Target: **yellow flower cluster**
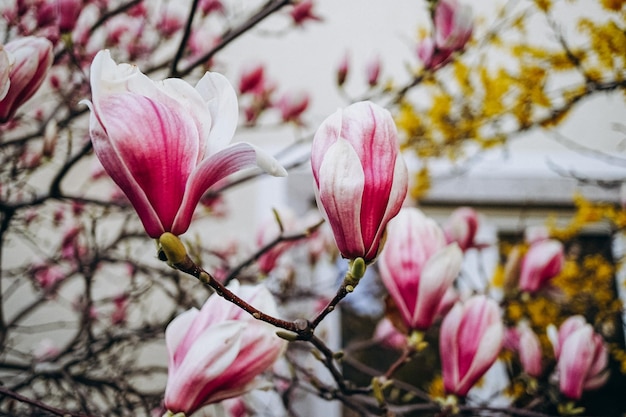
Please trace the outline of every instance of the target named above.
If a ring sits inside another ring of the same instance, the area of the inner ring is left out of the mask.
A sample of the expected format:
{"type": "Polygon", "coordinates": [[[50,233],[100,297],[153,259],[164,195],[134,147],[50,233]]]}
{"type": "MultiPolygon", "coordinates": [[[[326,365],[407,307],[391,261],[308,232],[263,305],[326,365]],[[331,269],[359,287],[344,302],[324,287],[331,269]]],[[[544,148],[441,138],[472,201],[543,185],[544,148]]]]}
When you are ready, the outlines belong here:
{"type": "MultiPolygon", "coordinates": [[[[531,295],[508,291],[505,303],[505,319],[511,326],[523,319],[528,320],[532,328],[539,336],[545,357],[553,357],[552,347],[546,335],[546,327],[551,324],[558,326],[568,317],[574,315],[583,315],[601,334],[610,340],[621,328],[620,319],[624,306],[617,296],[615,281],[616,265],[598,252],[582,256],[569,255],[560,274],[551,280],[553,290],[531,295]]],[[[615,227],[623,229],[626,225],[626,213],[622,208],[614,204],[602,203],[593,203],[578,195],[574,198],[577,210],[573,218],[566,226],[558,228],[552,224],[551,235],[564,241],[572,240],[588,225],[602,221],[608,221],[615,227]]],[[[493,285],[505,286],[508,279],[504,266],[500,266],[494,274],[493,285]]],[[[626,373],[626,353],[617,346],[611,346],[611,352],[614,358],[622,364],[622,371],[626,373]]],[[[503,242],[500,252],[508,258],[513,252],[511,243],[503,242]]]]}
{"type": "MultiPolygon", "coordinates": [[[[412,152],[421,159],[445,157],[455,160],[465,157],[466,144],[471,143],[486,148],[503,144],[512,134],[535,127],[553,127],[562,122],[580,99],[598,90],[620,88],[626,74],[626,48],[624,0],[600,0],[605,13],[592,19],[583,16],[568,28],[577,33],[575,39],[568,39],[557,21],[545,31],[554,31],[553,42],[532,43],[533,35],[537,30],[535,20],[528,18],[532,13],[520,13],[512,8],[504,18],[509,24],[481,38],[480,43],[472,43],[465,54],[455,57],[451,62],[435,71],[416,71],[417,85],[410,90],[416,94],[400,94],[395,115],[404,150],[412,152]],[[555,87],[555,77],[563,75],[572,81],[565,86],[555,87]],[[419,101],[412,101],[412,97],[420,97],[419,101]]],[[[547,23],[553,20],[553,2],[549,0],[535,0],[535,14],[548,13],[547,23]]],[[[424,35],[423,31],[418,31],[420,40],[424,35]]],[[[394,93],[390,85],[389,92],[394,93]]]]}
{"type": "Polygon", "coordinates": [[[626,228],[626,209],[616,204],[600,202],[592,202],[586,199],[582,195],[578,194],[574,196],[574,203],[576,207],[576,214],[566,226],[562,227],[557,226],[555,219],[550,219],[549,226],[551,235],[561,240],[569,240],[578,234],[584,228],[592,224],[604,221],[609,222],[616,230],[622,230],[626,228]]]}
{"type": "Polygon", "coordinates": [[[445,398],[446,394],[443,381],[441,375],[438,375],[433,378],[428,387],[428,393],[431,398],[445,398]]]}

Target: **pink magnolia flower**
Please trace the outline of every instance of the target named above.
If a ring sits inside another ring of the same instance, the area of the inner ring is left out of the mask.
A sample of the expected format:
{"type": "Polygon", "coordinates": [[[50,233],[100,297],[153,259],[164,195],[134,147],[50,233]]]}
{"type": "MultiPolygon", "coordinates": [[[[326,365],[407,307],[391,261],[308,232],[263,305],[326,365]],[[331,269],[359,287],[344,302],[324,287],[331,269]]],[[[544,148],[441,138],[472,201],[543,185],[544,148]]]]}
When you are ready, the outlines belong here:
{"type": "Polygon", "coordinates": [[[520,290],[532,293],[536,292],[544,286],[549,280],[553,278],[561,272],[564,262],[564,251],[562,243],[556,240],[549,239],[539,241],[532,244],[522,260],[520,272],[519,286],[520,290]]]}
{"type": "Polygon", "coordinates": [[[133,66],[126,64],[117,64],[111,59],[108,51],[99,51],[91,66],[92,102],[86,101],[91,110],[90,133],[95,152],[107,172],[125,193],[137,212],[148,234],[155,238],[168,231],[178,236],[188,229],[196,206],[202,195],[212,186],[229,175],[250,167],[260,167],[274,175],[286,175],[286,171],[269,155],[247,143],[239,143],[227,146],[233,135],[237,124],[238,111],[236,95],[226,78],[216,73],[206,73],[194,88],[181,79],[169,79],[159,82],[152,81],[133,66]]]}
{"type": "Polygon", "coordinates": [[[241,94],[251,93],[256,94],[260,94],[264,92],[266,83],[265,70],[264,66],[259,64],[249,68],[245,69],[241,74],[239,80],[238,89],[241,94]]]}
{"type": "Polygon", "coordinates": [[[434,322],[441,301],[460,271],[463,255],[456,243],[446,244],[444,233],[434,220],[427,218],[418,208],[403,208],[395,218],[389,222],[385,246],[380,255],[378,263],[381,279],[395,303],[405,324],[409,329],[426,330],[434,322]]]}
{"type": "Polygon", "coordinates": [[[587,324],[581,316],[573,316],[571,322],[564,322],[559,332],[557,363],[557,368],[560,390],[563,395],[572,400],[577,400],[581,398],[583,391],[596,389],[605,384],[609,377],[608,364],[608,350],[602,337],[594,331],[591,325],[587,324]]]}
{"type": "Polygon", "coordinates": [[[227,413],[229,417],[245,417],[249,415],[248,408],[245,403],[241,397],[236,397],[238,398],[234,398],[228,399],[223,401],[222,404],[227,413]]]}
{"type": "Polygon", "coordinates": [[[50,0],[42,2],[36,8],[36,17],[37,27],[42,28],[56,24],[58,15],[57,10],[57,5],[55,4],[55,0],[50,0]]]}
{"type": "Polygon", "coordinates": [[[290,12],[290,15],[293,21],[294,25],[299,26],[305,22],[310,20],[315,21],[320,21],[323,19],[321,17],[315,14],[313,10],[314,4],[313,0],[300,0],[294,4],[290,12]]]}
{"type": "Polygon", "coordinates": [[[283,122],[293,122],[297,124],[302,124],[301,117],[308,107],[310,100],[308,93],[300,92],[298,93],[286,93],[279,99],[276,105],[281,114],[281,118],[283,122]]]}
{"type": "Polygon", "coordinates": [[[443,228],[447,243],[456,242],[463,252],[470,248],[475,247],[475,238],[479,224],[478,215],[475,210],[469,207],[460,207],[453,212],[443,227],[443,228]]]}
{"type": "Polygon", "coordinates": [[[126,323],[128,316],[129,299],[127,294],[121,294],[113,298],[113,310],[110,317],[111,323],[114,325],[120,325],[126,323]]]}
{"type": "Polygon", "coordinates": [[[37,282],[42,289],[47,292],[51,291],[57,283],[63,281],[67,276],[67,274],[61,266],[54,264],[50,265],[43,263],[38,263],[33,267],[33,271],[34,277],[37,282]]]}
{"type": "Polygon", "coordinates": [[[83,256],[84,256],[87,251],[87,247],[80,241],[80,236],[83,231],[82,226],[70,226],[63,234],[60,249],[61,258],[65,260],[74,260],[83,256]]]}
{"type": "Polygon", "coordinates": [[[389,112],[376,104],[369,102],[358,102],[336,112],[325,120],[315,134],[312,146],[311,161],[317,202],[323,214],[328,220],[333,232],[337,246],[344,257],[350,259],[361,257],[367,262],[373,261],[381,248],[381,241],[387,224],[399,211],[406,195],[408,179],[407,169],[399,151],[396,127],[389,112]]]}
{"type": "Polygon", "coordinates": [[[338,86],[342,86],[345,82],[347,78],[347,76],[349,72],[349,57],[347,53],[346,53],[341,60],[337,69],[336,74],[336,81],[338,86]]]}
{"type": "Polygon", "coordinates": [[[561,350],[565,340],[575,331],[587,325],[587,323],[584,317],[580,315],[575,315],[567,318],[561,325],[557,331],[554,325],[547,326],[547,335],[553,347],[555,358],[559,358],[561,350]]]}
{"type": "Polygon", "coordinates": [[[537,378],[542,374],[543,370],[541,345],[538,337],[530,327],[526,321],[521,321],[516,327],[508,330],[505,339],[505,346],[518,353],[519,358],[522,368],[527,375],[537,378]]]}
{"type": "Polygon", "coordinates": [[[493,364],[497,358],[503,343],[504,327],[501,321],[499,309],[496,302],[481,295],[472,297],[463,304],[457,303],[443,321],[440,333],[440,355],[442,363],[444,387],[448,393],[464,397],[473,386],[493,364]]]}
{"type": "Polygon", "coordinates": [[[473,18],[471,8],[467,5],[460,5],[457,0],[442,0],[438,2],[435,12],[434,23],[434,36],[422,39],[417,46],[417,55],[422,62],[425,68],[434,69],[448,62],[454,52],[463,49],[465,45],[471,37],[473,29],[473,18]]]}
{"type": "Polygon", "coordinates": [[[427,38],[421,39],[417,45],[416,51],[417,57],[421,60],[423,65],[427,68],[433,68],[442,63],[440,62],[434,63],[433,58],[435,54],[435,47],[434,40],[429,35],[427,38]]]}
{"type": "Polygon", "coordinates": [[[225,8],[223,4],[220,0],[200,0],[198,6],[201,11],[203,16],[206,16],[212,13],[225,13],[225,8]]]}
{"type": "Polygon", "coordinates": [[[83,0],[56,0],[57,13],[58,19],[59,30],[62,32],[69,32],[73,30],[78,20],[79,15],[83,8],[83,0]]]}
{"type": "Polygon", "coordinates": [[[161,14],[156,26],[157,29],[163,37],[167,38],[171,37],[184,27],[185,23],[185,17],[179,13],[177,9],[167,10],[166,8],[161,14]]]}
{"type": "MultiPolygon", "coordinates": [[[[48,40],[44,38],[34,37],[24,37],[12,41],[4,45],[4,50],[12,56],[13,61],[9,75],[9,89],[0,101],[0,123],[6,122],[14,116],[18,108],[30,98],[31,98],[41,85],[48,71],[52,64],[53,58],[52,43],[48,40]]],[[[0,86],[0,90],[6,89],[0,86]]]]}
{"type": "MultiPolygon", "coordinates": [[[[200,311],[191,309],[174,319],[168,326],[165,333],[167,349],[169,354],[168,377],[165,393],[165,406],[172,413],[184,412],[188,416],[205,405],[241,395],[254,387],[255,378],[271,366],[281,354],[285,346],[286,342],[276,336],[274,327],[266,323],[258,321],[233,304],[216,295],[211,295],[200,311]]],[[[235,281],[228,287],[246,301],[262,311],[276,316],[276,306],[272,296],[264,286],[241,286],[235,281]]]]}
{"type": "Polygon", "coordinates": [[[379,57],[375,57],[369,61],[366,67],[366,74],[368,83],[370,87],[374,87],[378,84],[381,68],[381,61],[379,57]]]}
{"type": "Polygon", "coordinates": [[[435,44],[438,49],[443,50],[456,51],[462,49],[470,38],[473,30],[473,20],[472,11],[469,5],[463,4],[459,4],[458,0],[440,0],[437,5],[435,12],[434,22],[435,32],[435,44]]]}
{"type": "Polygon", "coordinates": [[[434,70],[448,63],[454,51],[452,50],[441,50],[436,47],[435,42],[430,36],[420,41],[417,46],[416,51],[418,57],[426,69],[434,70]]]}

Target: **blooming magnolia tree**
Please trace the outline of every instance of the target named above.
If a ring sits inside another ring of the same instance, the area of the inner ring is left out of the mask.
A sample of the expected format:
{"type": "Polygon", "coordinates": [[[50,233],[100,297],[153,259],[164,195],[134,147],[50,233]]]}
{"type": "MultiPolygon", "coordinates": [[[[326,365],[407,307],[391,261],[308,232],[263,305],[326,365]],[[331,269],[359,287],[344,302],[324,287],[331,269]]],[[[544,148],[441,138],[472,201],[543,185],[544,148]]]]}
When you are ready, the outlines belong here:
{"type": "MultiPolygon", "coordinates": [[[[4,43],[0,49],[0,411],[3,415],[114,416],[317,415],[303,406],[304,395],[342,404],[346,415],[506,415],[541,417],[561,414],[622,415],[626,407],[621,394],[626,370],[622,309],[615,287],[616,263],[599,250],[581,254],[575,239],[588,223],[603,221],[616,238],[626,225],[626,211],[614,202],[591,202],[577,195],[576,214],[567,225],[552,223],[500,244],[501,263],[485,273],[486,288],[467,291],[463,283],[463,260],[494,245],[478,240],[482,217],[471,207],[458,207],[442,225],[417,207],[431,184],[430,162],[443,156],[463,165],[483,149],[504,144],[519,133],[538,127],[556,128],[583,98],[596,94],[612,94],[622,100],[626,82],[624,1],[594,1],[594,15],[558,20],[571,2],[538,1],[497,7],[498,22],[485,29],[468,4],[452,0],[424,1],[422,12],[428,25],[419,29],[407,82],[384,81],[385,61],[369,61],[361,94],[353,96],[346,85],[354,70],[347,55],[336,70],[336,85],[315,87],[340,90],[347,102],[303,135],[308,157],[286,163],[260,146],[235,140],[237,128],[253,133],[274,122],[307,131],[308,94],[282,94],[263,64],[241,69],[218,61],[234,40],[253,33],[262,21],[281,22],[280,37],[325,22],[313,1],[270,0],[245,6],[220,0],[169,2],[82,0],[17,0],[1,5],[4,43]],[[317,209],[305,214],[278,206],[247,244],[223,232],[216,236],[206,230],[230,215],[227,196],[239,185],[253,183],[262,175],[281,177],[309,163],[317,209]],[[372,322],[365,334],[337,349],[324,324],[350,301],[367,294],[385,306],[383,315],[365,317],[346,306],[346,328],[372,322]],[[549,42],[531,37],[537,17],[551,34],[549,42]],[[560,89],[554,77],[559,72],[573,81],[560,89]],[[568,25],[577,27],[577,36],[569,36],[568,25]]],[[[580,180],[614,188],[618,183],[573,175],[580,180]]]]}

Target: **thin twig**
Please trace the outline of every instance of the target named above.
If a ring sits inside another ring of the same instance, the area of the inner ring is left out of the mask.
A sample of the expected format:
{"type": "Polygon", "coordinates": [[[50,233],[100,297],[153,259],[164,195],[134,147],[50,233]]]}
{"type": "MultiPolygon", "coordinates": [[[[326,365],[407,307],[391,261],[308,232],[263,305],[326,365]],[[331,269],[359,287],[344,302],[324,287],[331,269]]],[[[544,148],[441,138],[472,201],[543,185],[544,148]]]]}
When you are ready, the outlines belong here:
{"type": "Polygon", "coordinates": [[[60,417],[90,417],[85,414],[78,414],[70,412],[66,410],[59,409],[48,405],[41,402],[24,396],[8,389],[0,385],[0,394],[26,404],[28,404],[41,410],[43,410],[60,417]]]}
{"type": "Polygon", "coordinates": [[[280,0],[278,1],[270,1],[265,5],[254,15],[240,26],[234,29],[229,30],[220,37],[221,41],[208,52],[191,63],[185,68],[177,72],[178,76],[182,77],[187,75],[192,72],[195,68],[202,65],[233,41],[274,13],[292,2],[291,0],[280,0]]]}

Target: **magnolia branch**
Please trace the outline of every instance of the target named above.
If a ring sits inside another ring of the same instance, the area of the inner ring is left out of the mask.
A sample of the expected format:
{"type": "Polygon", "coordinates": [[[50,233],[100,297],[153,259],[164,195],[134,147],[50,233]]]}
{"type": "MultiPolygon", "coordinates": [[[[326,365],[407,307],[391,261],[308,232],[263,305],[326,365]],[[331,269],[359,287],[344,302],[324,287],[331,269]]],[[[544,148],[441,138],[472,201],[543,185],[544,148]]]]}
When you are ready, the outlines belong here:
{"type": "Polygon", "coordinates": [[[64,410],[53,407],[36,400],[26,397],[18,393],[12,391],[0,385],[0,395],[10,398],[12,398],[20,402],[31,405],[35,408],[39,409],[60,417],[89,417],[88,415],[84,414],[68,412],[67,410],[64,410]]]}

